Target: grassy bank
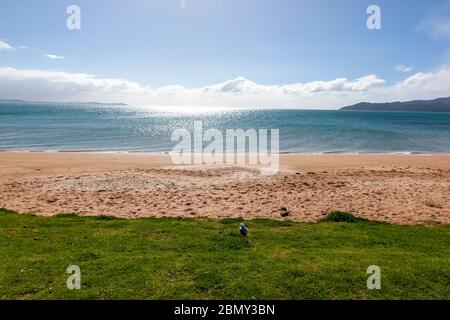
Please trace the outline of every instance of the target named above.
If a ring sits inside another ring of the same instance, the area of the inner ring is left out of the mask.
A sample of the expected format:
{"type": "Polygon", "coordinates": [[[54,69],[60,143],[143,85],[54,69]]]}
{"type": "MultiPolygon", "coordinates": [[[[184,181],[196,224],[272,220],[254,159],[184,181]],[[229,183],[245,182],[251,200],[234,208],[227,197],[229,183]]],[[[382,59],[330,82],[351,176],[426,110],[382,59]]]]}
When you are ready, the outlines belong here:
{"type": "Polygon", "coordinates": [[[17,214],[0,209],[0,299],[243,299],[450,299],[450,226],[403,226],[351,220],[347,222],[322,222],[313,224],[259,220],[247,222],[250,235],[247,240],[238,234],[239,220],[179,219],[150,219],[124,220],[101,217],[81,217],[70,215],[49,218],[17,214]],[[82,274],[82,290],[68,290],[66,286],[66,268],[73,264],[80,266],[82,274]],[[366,268],[371,265],[378,265],[382,272],[382,290],[368,290],[366,286],[366,268]]]}

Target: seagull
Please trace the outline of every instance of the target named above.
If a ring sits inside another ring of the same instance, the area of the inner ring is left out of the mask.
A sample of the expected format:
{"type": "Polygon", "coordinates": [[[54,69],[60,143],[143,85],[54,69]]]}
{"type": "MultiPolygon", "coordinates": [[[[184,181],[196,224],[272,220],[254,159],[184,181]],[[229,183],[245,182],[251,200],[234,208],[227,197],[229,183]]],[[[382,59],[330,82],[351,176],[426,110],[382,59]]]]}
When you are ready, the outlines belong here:
{"type": "Polygon", "coordinates": [[[243,237],[247,237],[248,233],[248,230],[244,223],[241,223],[240,226],[240,230],[239,228],[240,233],[243,237]]]}

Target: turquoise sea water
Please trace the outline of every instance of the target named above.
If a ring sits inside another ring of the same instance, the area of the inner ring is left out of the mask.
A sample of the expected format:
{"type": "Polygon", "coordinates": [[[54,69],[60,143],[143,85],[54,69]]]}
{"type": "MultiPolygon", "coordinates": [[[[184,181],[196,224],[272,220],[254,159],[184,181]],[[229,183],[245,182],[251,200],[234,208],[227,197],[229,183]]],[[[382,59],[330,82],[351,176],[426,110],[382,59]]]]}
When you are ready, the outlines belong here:
{"type": "Polygon", "coordinates": [[[208,110],[208,112],[189,112],[182,108],[176,110],[90,105],[65,105],[0,103],[0,150],[59,151],[122,151],[137,152],[170,151],[176,143],[170,140],[172,131],[177,128],[186,128],[192,132],[194,120],[202,121],[205,129],[216,128],[225,133],[225,129],[280,129],[280,152],[320,153],[450,153],[450,113],[384,112],[290,110],[208,110]]]}

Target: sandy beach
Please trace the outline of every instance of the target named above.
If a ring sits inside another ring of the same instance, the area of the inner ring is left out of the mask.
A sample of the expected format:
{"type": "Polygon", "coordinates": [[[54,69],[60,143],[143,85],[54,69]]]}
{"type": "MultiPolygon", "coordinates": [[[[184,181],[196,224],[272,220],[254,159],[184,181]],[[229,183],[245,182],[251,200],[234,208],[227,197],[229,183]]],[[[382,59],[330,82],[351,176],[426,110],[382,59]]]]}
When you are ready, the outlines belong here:
{"type": "Polygon", "coordinates": [[[53,215],[61,213],[77,213],[81,215],[110,215],[127,218],[152,217],[199,217],[222,218],[230,217],[284,219],[299,221],[316,221],[331,211],[347,211],[359,216],[375,220],[401,224],[450,224],[450,155],[312,155],[288,154],[280,156],[281,168],[276,176],[263,176],[254,168],[227,166],[172,166],[169,155],[162,154],[78,153],[0,152],[0,207],[24,213],[32,213],[40,215],[53,215]],[[290,213],[286,218],[281,216],[282,208],[287,208],[290,213]]]}

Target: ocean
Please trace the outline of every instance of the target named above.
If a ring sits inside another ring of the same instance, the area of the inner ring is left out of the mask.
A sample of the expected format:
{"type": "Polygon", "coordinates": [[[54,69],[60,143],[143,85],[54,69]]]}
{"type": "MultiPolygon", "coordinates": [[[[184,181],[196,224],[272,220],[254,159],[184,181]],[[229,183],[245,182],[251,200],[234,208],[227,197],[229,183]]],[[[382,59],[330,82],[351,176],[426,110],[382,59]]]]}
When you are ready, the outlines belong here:
{"type": "Polygon", "coordinates": [[[193,110],[185,108],[152,108],[102,105],[94,104],[89,105],[0,103],[0,150],[33,151],[90,151],[161,152],[170,151],[176,143],[171,141],[171,133],[178,128],[186,128],[192,132],[194,121],[202,121],[204,130],[211,128],[220,129],[224,134],[226,129],[279,129],[280,139],[280,153],[411,153],[450,153],[450,113],[391,112],[333,111],[299,110],[269,110],[203,109],[193,110]]]}

